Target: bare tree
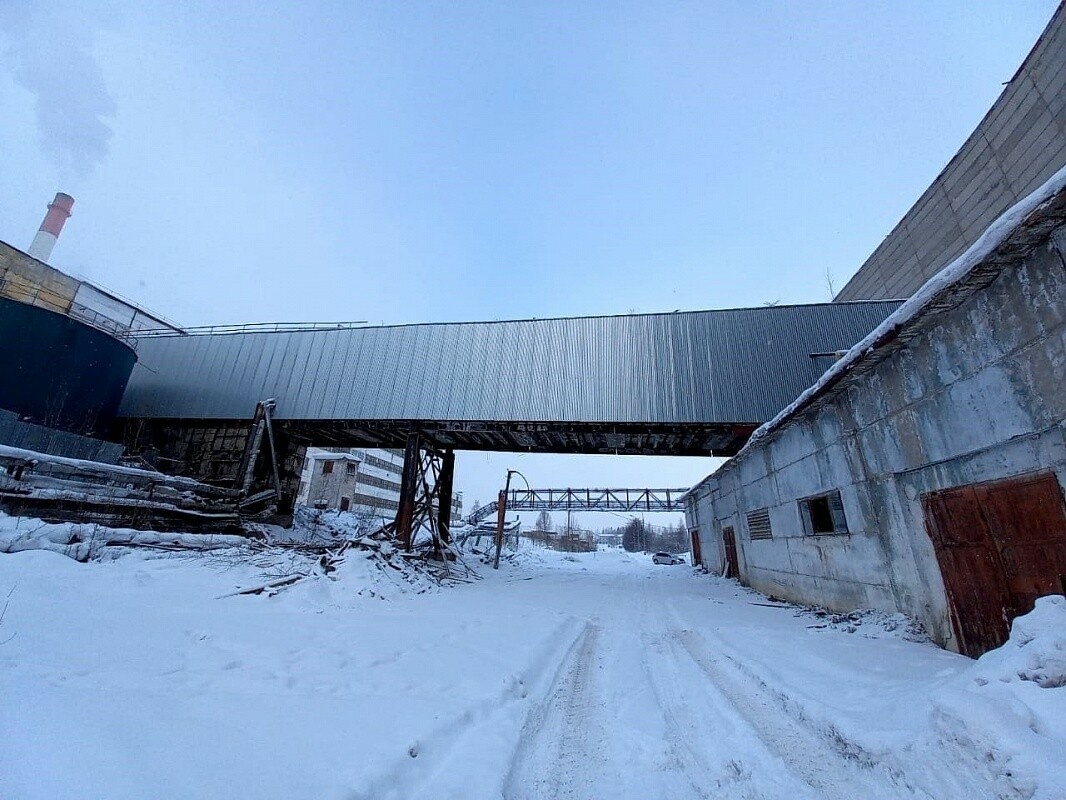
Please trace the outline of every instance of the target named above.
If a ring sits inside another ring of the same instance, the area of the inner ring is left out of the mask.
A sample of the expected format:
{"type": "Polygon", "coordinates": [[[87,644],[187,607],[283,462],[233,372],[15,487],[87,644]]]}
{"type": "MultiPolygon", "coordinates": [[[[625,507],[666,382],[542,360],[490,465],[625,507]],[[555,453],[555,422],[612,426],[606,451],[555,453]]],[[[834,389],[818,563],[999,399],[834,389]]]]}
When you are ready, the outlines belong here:
{"type": "Polygon", "coordinates": [[[535,525],[536,530],[545,532],[549,532],[553,531],[554,527],[551,515],[547,511],[542,510],[537,517],[535,525]]]}

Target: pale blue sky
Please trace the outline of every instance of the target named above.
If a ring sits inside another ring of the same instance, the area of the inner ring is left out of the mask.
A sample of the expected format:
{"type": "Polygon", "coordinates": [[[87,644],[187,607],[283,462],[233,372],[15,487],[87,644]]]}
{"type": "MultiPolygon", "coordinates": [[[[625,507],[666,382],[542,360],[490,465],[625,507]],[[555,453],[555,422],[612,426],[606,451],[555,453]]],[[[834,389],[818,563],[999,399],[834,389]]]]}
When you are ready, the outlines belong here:
{"type": "MultiPolygon", "coordinates": [[[[708,308],[828,300],[827,271],[840,288],[955,152],[1011,76],[1054,11],[1054,0],[959,2],[452,3],[112,2],[0,0],[0,238],[26,248],[54,191],[68,191],[78,202],[52,260],[57,267],[88,277],[184,324],[278,320],[442,321],[708,308]]],[[[611,460],[523,458],[518,468],[573,481],[607,482],[688,483],[707,473],[707,462],[611,460]]],[[[468,456],[459,487],[485,501],[511,457],[468,456]]]]}

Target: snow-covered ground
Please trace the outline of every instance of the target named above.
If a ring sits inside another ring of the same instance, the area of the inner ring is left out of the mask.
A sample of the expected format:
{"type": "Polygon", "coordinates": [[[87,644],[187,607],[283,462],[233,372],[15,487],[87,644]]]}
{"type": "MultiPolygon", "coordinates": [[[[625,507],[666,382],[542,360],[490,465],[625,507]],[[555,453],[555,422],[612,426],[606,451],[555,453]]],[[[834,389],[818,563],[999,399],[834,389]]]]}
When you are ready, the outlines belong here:
{"type": "Polygon", "coordinates": [[[976,663],[919,641],[904,621],[882,615],[836,618],[797,611],[726,581],[617,551],[583,554],[525,551],[479,581],[447,588],[394,580],[356,553],[333,577],[307,580],[273,596],[232,595],[237,589],[262,583],[268,553],[252,565],[223,551],[192,556],[149,551],[83,564],[54,552],[32,550],[0,555],[0,656],[0,798],[80,798],[374,798],[812,798],[1063,799],[1066,787],[1066,603],[1049,598],[1019,624],[1009,645],[976,663]]]}

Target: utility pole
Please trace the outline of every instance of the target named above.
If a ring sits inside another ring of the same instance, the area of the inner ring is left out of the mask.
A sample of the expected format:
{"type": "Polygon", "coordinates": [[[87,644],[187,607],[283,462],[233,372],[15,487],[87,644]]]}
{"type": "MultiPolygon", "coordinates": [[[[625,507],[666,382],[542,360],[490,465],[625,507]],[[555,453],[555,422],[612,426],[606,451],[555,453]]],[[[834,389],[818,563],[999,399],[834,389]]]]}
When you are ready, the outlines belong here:
{"type": "MultiPolygon", "coordinates": [[[[497,525],[495,535],[495,552],[493,568],[498,569],[503,542],[503,531],[505,523],[506,507],[508,492],[506,489],[499,491],[498,500],[497,525]]],[[[508,486],[510,476],[508,473],[508,486]]]]}
{"type": "Polygon", "coordinates": [[[509,494],[509,489],[511,478],[517,471],[509,469],[506,476],[505,488],[500,492],[498,502],[498,514],[496,536],[496,547],[493,568],[498,569],[504,538],[504,529],[507,499],[509,494]]]}

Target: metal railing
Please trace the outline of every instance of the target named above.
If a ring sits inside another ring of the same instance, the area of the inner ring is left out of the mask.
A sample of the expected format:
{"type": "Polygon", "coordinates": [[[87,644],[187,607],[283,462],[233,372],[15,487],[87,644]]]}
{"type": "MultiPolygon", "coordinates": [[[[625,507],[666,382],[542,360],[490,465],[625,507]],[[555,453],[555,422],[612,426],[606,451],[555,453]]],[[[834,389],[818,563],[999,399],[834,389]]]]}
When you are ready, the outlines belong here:
{"type": "Polygon", "coordinates": [[[167,328],[137,330],[132,334],[139,338],[155,338],[206,335],[221,335],[251,333],[269,333],[346,330],[368,325],[367,321],[347,321],[345,322],[297,322],[253,323],[186,327],[180,331],[167,328]]]}
{"type": "Polygon", "coordinates": [[[129,327],[95,310],[76,302],[73,298],[55,291],[39,283],[33,282],[9,273],[0,277],[0,295],[9,299],[71,317],[124,342],[132,348],[136,349],[136,341],[129,327]]]}

